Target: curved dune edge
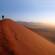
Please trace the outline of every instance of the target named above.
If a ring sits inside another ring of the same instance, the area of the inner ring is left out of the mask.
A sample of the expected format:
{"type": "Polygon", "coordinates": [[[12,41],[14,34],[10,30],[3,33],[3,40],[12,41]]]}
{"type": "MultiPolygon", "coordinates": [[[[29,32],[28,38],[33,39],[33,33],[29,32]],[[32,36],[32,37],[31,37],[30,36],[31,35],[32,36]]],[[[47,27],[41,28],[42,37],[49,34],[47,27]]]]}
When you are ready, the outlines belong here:
{"type": "MultiPolygon", "coordinates": [[[[0,24],[2,28],[0,28],[3,33],[0,33],[4,35],[2,35],[4,39],[5,38],[6,38],[9,46],[14,53],[16,55],[55,55],[55,45],[50,42],[49,42],[40,36],[41,35],[36,34],[23,26],[24,25],[17,24],[17,23],[13,21],[8,19],[7,21],[7,19],[2,21],[1,20],[0,24]]],[[[6,55],[5,53],[4,55],[6,55]]],[[[0,36],[1,36],[1,35],[0,34],[0,36]]]]}

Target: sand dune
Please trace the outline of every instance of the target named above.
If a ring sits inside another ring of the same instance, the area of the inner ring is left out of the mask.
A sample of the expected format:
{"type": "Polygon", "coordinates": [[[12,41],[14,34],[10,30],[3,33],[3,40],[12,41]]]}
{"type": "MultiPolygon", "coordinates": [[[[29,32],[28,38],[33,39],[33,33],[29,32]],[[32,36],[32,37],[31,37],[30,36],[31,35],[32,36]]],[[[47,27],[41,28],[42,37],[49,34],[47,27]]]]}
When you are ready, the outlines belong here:
{"type": "MultiPolygon", "coordinates": [[[[3,24],[1,25],[2,29],[0,27],[0,30],[2,30],[2,33],[1,33],[3,36],[3,39],[4,37],[7,41],[9,49],[13,52],[14,52],[15,55],[55,55],[55,45],[50,42],[47,40],[46,40],[40,36],[41,35],[36,34],[23,26],[23,25],[18,24],[15,22],[11,20],[3,20],[3,22],[2,20],[0,24],[3,24]]],[[[2,36],[0,34],[1,38],[2,36]]],[[[5,55],[4,53],[3,55],[5,55]]],[[[1,50],[0,49],[0,51],[1,51],[1,50]]]]}

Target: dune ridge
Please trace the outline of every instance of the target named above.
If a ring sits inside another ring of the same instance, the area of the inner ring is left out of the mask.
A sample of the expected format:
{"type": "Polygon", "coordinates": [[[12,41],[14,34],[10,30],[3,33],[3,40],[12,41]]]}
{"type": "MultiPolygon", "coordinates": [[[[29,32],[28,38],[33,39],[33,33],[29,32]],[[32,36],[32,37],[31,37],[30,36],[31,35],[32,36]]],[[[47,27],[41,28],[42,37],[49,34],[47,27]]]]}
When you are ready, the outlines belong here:
{"type": "Polygon", "coordinates": [[[2,26],[1,24],[2,29],[1,30],[3,31],[2,35],[3,33],[3,38],[6,38],[7,40],[8,45],[11,50],[11,52],[12,50],[14,54],[17,55],[55,55],[55,45],[42,37],[40,35],[36,34],[30,30],[24,27],[24,26],[17,23],[11,20],[7,19],[6,20],[2,20],[1,22],[2,26]]]}

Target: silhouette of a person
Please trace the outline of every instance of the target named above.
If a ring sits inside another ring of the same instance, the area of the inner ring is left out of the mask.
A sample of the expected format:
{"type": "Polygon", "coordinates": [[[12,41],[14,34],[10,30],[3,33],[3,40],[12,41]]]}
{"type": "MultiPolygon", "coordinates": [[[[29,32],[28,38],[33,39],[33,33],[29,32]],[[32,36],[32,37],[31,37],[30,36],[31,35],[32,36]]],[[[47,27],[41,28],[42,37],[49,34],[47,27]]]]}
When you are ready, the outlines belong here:
{"type": "Polygon", "coordinates": [[[2,21],[4,19],[4,15],[2,15],[2,21]]]}

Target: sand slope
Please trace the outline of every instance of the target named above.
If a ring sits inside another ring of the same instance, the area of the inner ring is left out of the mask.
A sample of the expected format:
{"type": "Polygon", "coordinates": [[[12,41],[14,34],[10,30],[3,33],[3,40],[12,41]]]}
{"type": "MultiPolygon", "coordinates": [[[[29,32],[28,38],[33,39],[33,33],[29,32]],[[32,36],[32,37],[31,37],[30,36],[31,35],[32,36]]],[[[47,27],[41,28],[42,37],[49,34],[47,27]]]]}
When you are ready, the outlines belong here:
{"type": "Polygon", "coordinates": [[[40,36],[41,35],[36,34],[23,26],[24,25],[20,25],[11,20],[3,20],[2,23],[2,27],[3,35],[7,40],[9,46],[12,51],[13,51],[15,55],[55,55],[55,45],[51,43],[47,40],[46,40],[40,36]]]}

